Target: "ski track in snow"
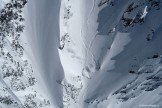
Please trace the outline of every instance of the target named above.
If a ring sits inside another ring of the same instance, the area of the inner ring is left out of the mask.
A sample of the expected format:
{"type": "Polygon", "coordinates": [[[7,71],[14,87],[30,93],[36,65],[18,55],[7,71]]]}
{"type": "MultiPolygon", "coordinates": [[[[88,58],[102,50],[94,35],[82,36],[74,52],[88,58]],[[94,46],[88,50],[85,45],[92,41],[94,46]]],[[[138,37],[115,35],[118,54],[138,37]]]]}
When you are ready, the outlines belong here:
{"type": "Polygon", "coordinates": [[[92,7],[88,16],[87,23],[87,25],[89,25],[89,21],[92,14],[95,8],[95,0],[93,0],[92,7]]]}
{"type": "MultiPolygon", "coordinates": [[[[93,0],[92,7],[90,11],[86,20],[86,27],[87,29],[86,29],[86,37],[87,37],[87,35],[89,35],[89,33],[87,32],[89,28],[89,21],[92,14],[95,8],[95,0],[93,0]],[[88,33],[88,34],[87,34],[88,33]]],[[[86,46],[86,47],[88,54],[90,53],[91,56],[92,58],[93,63],[96,64],[95,58],[94,55],[91,50],[90,47],[88,47],[90,45],[86,46]]],[[[90,44],[91,44],[91,41],[90,41],[90,44]]],[[[89,37],[89,36],[88,36],[89,37]]],[[[91,40],[91,39],[90,39],[91,40]]],[[[87,57],[87,56],[86,57],[87,57]]]]}

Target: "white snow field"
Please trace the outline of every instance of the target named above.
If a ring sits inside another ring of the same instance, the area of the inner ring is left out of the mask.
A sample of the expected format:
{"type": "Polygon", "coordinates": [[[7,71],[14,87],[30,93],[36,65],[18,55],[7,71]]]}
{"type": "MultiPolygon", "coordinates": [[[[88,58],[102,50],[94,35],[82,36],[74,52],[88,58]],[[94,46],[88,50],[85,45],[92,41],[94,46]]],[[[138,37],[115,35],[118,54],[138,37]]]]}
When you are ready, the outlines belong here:
{"type": "Polygon", "coordinates": [[[162,13],[162,0],[0,0],[0,108],[162,108],[162,13]]]}

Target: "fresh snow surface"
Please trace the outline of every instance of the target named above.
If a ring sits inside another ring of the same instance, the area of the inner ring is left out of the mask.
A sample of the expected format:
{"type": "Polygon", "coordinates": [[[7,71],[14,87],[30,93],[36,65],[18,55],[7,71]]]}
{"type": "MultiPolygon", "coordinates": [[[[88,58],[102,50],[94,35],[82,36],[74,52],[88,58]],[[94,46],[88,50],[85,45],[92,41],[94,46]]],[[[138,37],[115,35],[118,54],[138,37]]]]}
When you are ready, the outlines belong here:
{"type": "MultiPolygon", "coordinates": [[[[18,41],[24,48],[22,57],[19,55],[19,51],[13,49],[13,45],[12,43],[17,33],[15,29],[16,25],[12,28],[14,32],[13,38],[5,30],[3,31],[0,27],[0,46],[4,41],[4,46],[0,52],[0,108],[162,108],[162,13],[162,0],[29,0],[23,9],[21,14],[25,20],[22,22],[17,22],[24,25],[24,29],[19,40],[18,41]],[[15,76],[12,72],[17,69],[22,70],[22,75],[15,76]],[[2,38],[4,31],[7,37],[2,38]],[[12,62],[11,57],[15,60],[16,63],[12,62]]],[[[8,9],[6,4],[12,2],[9,0],[0,0],[0,10],[4,9],[8,9]]],[[[3,11],[0,11],[0,24],[7,28],[8,24],[3,22],[3,11]]],[[[10,23],[15,24],[17,20],[12,19],[10,23]]],[[[12,0],[15,1],[24,1],[22,0],[12,0]]]]}

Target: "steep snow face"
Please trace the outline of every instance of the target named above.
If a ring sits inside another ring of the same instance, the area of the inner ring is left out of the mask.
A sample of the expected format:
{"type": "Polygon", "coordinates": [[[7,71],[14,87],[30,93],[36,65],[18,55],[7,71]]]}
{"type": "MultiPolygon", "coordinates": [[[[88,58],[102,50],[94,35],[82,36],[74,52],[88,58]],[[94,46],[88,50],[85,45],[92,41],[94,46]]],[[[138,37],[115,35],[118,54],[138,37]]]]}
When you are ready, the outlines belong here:
{"type": "Polygon", "coordinates": [[[150,104],[158,107],[162,104],[160,92],[161,86],[161,77],[154,76],[158,73],[161,73],[161,61],[160,63],[162,50],[161,51],[162,45],[160,41],[162,39],[161,34],[161,20],[162,16],[160,15],[161,11],[161,0],[98,0],[79,1],[68,0],[62,0],[60,20],[60,44],[59,51],[61,62],[63,66],[65,74],[65,79],[61,83],[64,88],[64,105],[70,108],[78,107],[83,108],[91,108],[95,107],[100,108],[129,108],[133,106],[134,108],[141,107],[149,107],[150,104]],[[149,100],[148,97],[156,93],[157,95],[153,98],[149,100]],[[75,81],[76,77],[77,75],[80,81],[75,81]],[[79,98],[79,102],[74,100],[79,98]],[[153,80],[157,78],[158,82],[153,80]]]}
{"type": "Polygon", "coordinates": [[[59,42],[59,22],[60,4],[60,0],[29,0],[24,12],[26,21],[25,24],[26,24],[26,28],[24,34],[25,38],[23,40],[28,42],[27,52],[29,56],[33,66],[36,72],[37,78],[38,76],[38,81],[41,87],[40,87],[44,92],[50,99],[50,101],[52,104],[51,108],[58,108],[62,107],[62,101],[63,103],[62,94],[62,86],[58,83],[63,80],[64,75],[63,70],[61,65],[57,48],[58,48],[59,42]]]}
{"type": "Polygon", "coordinates": [[[83,101],[83,99],[81,98],[83,94],[80,92],[83,92],[85,83],[83,78],[82,75],[82,71],[84,66],[85,56],[85,48],[86,48],[84,39],[83,35],[84,31],[84,27],[83,22],[84,22],[83,17],[84,19],[83,12],[83,5],[82,7],[83,1],[79,0],[62,0],[61,4],[60,13],[60,45],[58,50],[59,52],[60,58],[64,71],[65,77],[63,81],[59,83],[63,86],[63,101],[64,107],[69,107],[73,108],[74,107],[79,108],[81,104],[83,101]]]}
{"type": "Polygon", "coordinates": [[[0,28],[0,107],[5,108],[90,108],[127,108],[150,107],[162,108],[162,53],[162,30],[161,0],[28,0],[27,5],[25,0],[0,0],[0,28]]]}
{"type": "MultiPolygon", "coordinates": [[[[41,84],[39,80],[39,74],[36,73],[39,68],[33,63],[30,62],[34,62],[34,58],[30,60],[30,57],[32,57],[28,55],[32,53],[30,51],[28,48],[30,47],[26,44],[30,44],[27,42],[29,41],[25,42],[25,38],[21,36],[23,35],[27,38],[27,34],[24,32],[24,28],[29,25],[26,25],[24,22],[26,19],[23,14],[24,8],[26,5],[27,1],[25,0],[12,0],[7,1],[2,1],[0,2],[4,3],[2,8],[0,11],[0,107],[3,108],[38,108],[42,107],[53,108],[54,104],[59,107],[55,102],[57,102],[55,101],[51,101],[53,99],[48,100],[49,96],[42,89],[42,87],[46,87],[41,84]],[[34,67],[35,69],[32,68],[34,67]]],[[[40,73],[42,72],[43,74],[43,71],[39,71],[40,73]]],[[[34,35],[29,33],[29,34],[33,36],[34,35]]],[[[45,78],[43,81],[45,82],[45,78]]],[[[38,63],[37,66],[39,66],[38,63]]]]}
{"type": "MultiPolygon", "coordinates": [[[[103,0],[98,2],[95,8],[101,11],[92,17],[92,19],[96,19],[89,24],[89,28],[94,27],[94,23],[98,22],[97,29],[97,34],[95,30],[89,31],[90,32],[88,36],[93,37],[87,42],[89,49],[93,54],[96,65],[96,70],[94,74],[93,71],[88,72],[91,79],[87,81],[87,93],[85,101],[88,104],[84,106],[91,108],[91,107],[116,108],[128,108],[133,107],[135,108],[140,107],[144,107],[141,105],[146,105],[147,107],[151,104],[160,107],[162,103],[161,102],[161,95],[159,95],[161,87],[161,78],[157,81],[152,81],[154,78],[148,81],[146,77],[151,75],[148,73],[155,74],[162,71],[155,70],[156,66],[160,66],[160,62],[157,63],[154,57],[156,56],[160,59],[162,45],[160,41],[162,39],[161,34],[161,20],[162,16],[160,15],[161,11],[160,7],[162,2],[159,0],[124,0],[103,0]],[[155,93],[155,91],[157,95],[152,99],[148,99],[148,97],[155,93]],[[151,71],[146,63],[152,61],[151,65],[152,69],[151,71]],[[141,71],[142,65],[148,67],[141,71]],[[150,86],[147,85],[149,81],[151,81],[150,86]],[[96,35],[90,35],[90,33],[94,34],[96,35]]],[[[92,70],[90,66],[88,66],[88,70],[92,70]]],[[[94,15],[95,13],[98,11],[94,11],[94,15]]]]}

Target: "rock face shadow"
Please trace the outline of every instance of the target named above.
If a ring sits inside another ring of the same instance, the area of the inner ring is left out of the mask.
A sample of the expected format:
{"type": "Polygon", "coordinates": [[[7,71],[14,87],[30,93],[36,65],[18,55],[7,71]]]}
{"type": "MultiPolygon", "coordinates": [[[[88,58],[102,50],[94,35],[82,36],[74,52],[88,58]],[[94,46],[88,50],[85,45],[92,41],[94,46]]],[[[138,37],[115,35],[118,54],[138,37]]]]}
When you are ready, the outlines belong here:
{"type": "Polygon", "coordinates": [[[98,28],[97,29],[100,35],[104,35],[100,30],[102,29],[105,24],[109,19],[109,18],[113,13],[113,12],[109,10],[113,10],[111,8],[113,7],[107,6],[105,7],[99,12],[97,21],[98,23],[98,28]]]}

